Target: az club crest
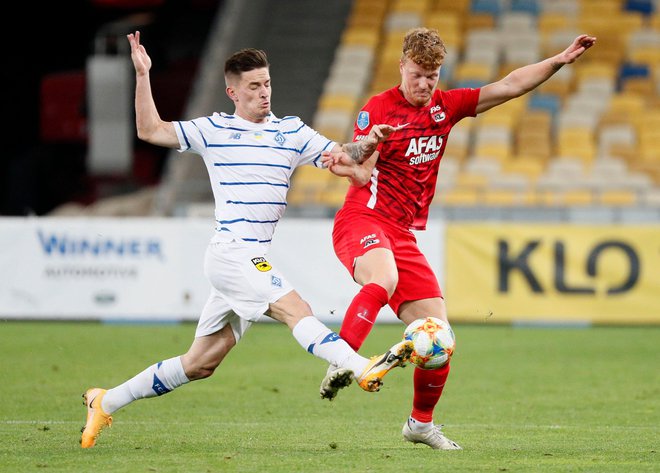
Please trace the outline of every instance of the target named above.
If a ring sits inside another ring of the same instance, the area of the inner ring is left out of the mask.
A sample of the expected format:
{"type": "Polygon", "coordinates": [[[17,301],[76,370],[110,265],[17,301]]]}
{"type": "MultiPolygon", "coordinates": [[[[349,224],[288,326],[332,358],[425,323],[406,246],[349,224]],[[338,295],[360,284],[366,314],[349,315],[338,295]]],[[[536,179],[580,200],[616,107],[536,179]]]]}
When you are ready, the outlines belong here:
{"type": "Polygon", "coordinates": [[[280,146],[283,145],[286,140],[286,139],[282,133],[280,132],[279,132],[275,135],[274,139],[280,146]]]}
{"type": "Polygon", "coordinates": [[[251,259],[251,261],[260,272],[265,272],[269,271],[273,268],[272,267],[267,261],[264,257],[258,257],[251,259]]]}
{"type": "Polygon", "coordinates": [[[433,119],[436,123],[439,122],[443,121],[446,117],[446,113],[442,110],[441,106],[438,105],[431,108],[430,111],[431,114],[433,119]]]}

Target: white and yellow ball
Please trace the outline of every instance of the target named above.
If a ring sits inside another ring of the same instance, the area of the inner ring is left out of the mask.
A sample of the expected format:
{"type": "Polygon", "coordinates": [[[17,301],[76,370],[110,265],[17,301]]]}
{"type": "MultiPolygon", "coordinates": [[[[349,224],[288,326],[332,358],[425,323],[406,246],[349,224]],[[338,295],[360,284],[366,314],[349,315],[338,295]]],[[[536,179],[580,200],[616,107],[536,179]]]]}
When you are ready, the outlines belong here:
{"type": "Polygon", "coordinates": [[[453,331],[448,323],[436,317],[427,317],[425,318],[416,320],[406,327],[404,331],[404,339],[412,341],[414,345],[414,349],[410,361],[416,365],[423,369],[437,369],[443,366],[450,360],[455,348],[455,337],[453,331]]]}

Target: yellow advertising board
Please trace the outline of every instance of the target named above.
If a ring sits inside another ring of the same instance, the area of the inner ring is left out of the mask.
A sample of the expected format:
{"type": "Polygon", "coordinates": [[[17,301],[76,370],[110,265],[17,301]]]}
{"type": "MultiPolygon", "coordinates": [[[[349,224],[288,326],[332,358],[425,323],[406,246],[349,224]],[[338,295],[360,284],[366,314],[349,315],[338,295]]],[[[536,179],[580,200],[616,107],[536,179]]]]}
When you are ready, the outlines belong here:
{"type": "Polygon", "coordinates": [[[446,244],[445,295],[451,320],[478,322],[544,321],[618,324],[639,323],[660,325],[660,226],[575,225],[571,224],[472,224],[452,223],[447,225],[446,244]]]}

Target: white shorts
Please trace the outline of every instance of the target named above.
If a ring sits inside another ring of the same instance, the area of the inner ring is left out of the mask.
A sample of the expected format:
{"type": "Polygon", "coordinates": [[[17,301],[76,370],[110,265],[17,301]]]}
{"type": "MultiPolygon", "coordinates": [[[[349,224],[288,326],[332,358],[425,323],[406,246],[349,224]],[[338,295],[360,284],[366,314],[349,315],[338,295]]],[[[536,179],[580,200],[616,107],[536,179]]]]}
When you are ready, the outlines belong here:
{"type": "Polygon", "coordinates": [[[213,242],[208,246],[205,254],[204,267],[205,275],[212,285],[211,292],[200,317],[196,331],[196,338],[217,332],[229,322],[237,342],[249,327],[263,316],[271,303],[275,302],[294,289],[282,275],[270,265],[266,259],[264,246],[254,243],[231,241],[233,242],[213,242]]]}

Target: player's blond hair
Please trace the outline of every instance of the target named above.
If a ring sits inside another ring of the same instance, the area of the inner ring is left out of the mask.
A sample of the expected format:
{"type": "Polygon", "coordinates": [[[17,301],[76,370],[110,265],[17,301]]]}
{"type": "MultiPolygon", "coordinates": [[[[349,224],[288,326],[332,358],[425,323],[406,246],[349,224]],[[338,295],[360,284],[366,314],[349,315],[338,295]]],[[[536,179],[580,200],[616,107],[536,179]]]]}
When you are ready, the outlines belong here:
{"type": "Polygon", "coordinates": [[[421,27],[412,29],[407,32],[403,42],[402,60],[406,58],[421,66],[426,69],[436,69],[440,67],[444,59],[447,52],[444,44],[439,35],[437,30],[421,27]]]}

